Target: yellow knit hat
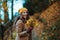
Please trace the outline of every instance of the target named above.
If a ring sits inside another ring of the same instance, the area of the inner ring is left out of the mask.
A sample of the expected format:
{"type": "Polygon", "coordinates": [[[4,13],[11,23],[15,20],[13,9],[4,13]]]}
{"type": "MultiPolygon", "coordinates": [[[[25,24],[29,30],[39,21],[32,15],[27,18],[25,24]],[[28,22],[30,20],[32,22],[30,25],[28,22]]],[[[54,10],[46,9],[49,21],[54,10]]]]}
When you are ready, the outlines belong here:
{"type": "Polygon", "coordinates": [[[25,11],[28,11],[27,8],[22,8],[17,11],[20,13],[20,14],[25,11]]]}

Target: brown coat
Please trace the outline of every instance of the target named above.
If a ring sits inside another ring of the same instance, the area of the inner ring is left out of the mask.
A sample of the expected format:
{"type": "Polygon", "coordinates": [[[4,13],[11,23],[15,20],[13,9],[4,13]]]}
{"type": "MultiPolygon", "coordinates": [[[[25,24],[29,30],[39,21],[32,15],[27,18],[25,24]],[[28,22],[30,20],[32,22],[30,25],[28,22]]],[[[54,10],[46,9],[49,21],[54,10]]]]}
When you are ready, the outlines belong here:
{"type": "Polygon", "coordinates": [[[22,35],[19,33],[23,32],[24,26],[24,22],[23,24],[22,20],[18,20],[16,23],[16,31],[18,34],[19,40],[29,40],[29,35],[30,34],[26,33],[22,35]]]}

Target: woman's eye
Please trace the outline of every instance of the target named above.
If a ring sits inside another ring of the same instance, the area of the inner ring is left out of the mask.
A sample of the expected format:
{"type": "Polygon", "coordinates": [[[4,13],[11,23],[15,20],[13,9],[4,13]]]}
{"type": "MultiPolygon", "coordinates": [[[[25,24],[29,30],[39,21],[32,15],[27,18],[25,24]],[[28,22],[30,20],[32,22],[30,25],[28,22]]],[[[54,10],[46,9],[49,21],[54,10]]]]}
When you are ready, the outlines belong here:
{"type": "Polygon", "coordinates": [[[23,14],[25,14],[24,12],[23,14]]]}

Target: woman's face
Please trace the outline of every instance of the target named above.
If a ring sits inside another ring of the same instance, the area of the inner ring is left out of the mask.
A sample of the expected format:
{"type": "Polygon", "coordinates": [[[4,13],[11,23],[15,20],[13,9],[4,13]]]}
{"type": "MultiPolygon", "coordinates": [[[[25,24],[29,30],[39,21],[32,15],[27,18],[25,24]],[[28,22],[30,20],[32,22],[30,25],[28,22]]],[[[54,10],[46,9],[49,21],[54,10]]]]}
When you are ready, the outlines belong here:
{"type": "Polygon", "coordinates": [[[26,11],[22,12],[22,17],[27,18],[28,13],[29,12],[26,11]]]}
{"type": "Polygon", "coordinates": [[[27,16],[29,14],[27,13],[29,12],[26,11],[22,12],[23,17],[24,16],[27,16]]]}

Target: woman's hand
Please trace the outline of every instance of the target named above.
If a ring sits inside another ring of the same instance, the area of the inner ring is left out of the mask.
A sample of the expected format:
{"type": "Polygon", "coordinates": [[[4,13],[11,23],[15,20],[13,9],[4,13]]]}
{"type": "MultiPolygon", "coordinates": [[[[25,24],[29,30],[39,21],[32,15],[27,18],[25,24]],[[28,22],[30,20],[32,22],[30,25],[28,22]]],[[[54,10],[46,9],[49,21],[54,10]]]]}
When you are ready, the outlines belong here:
{"type": "Polygon", "coordinates": [[[31,28],[30,26],[27,30],[27,33],[30,33],[33,29],[32,25],[31,28]]]}

